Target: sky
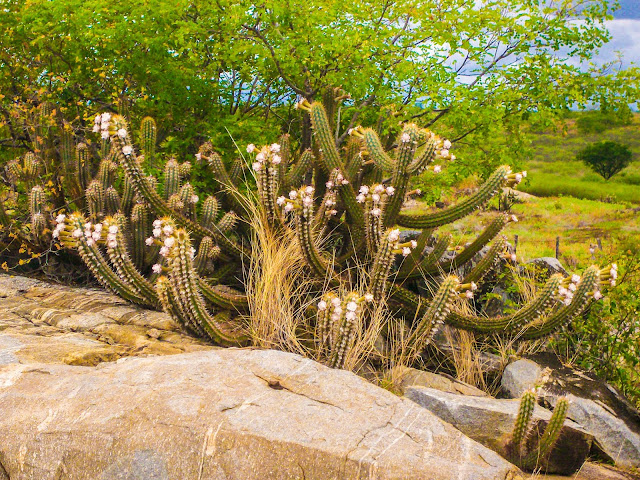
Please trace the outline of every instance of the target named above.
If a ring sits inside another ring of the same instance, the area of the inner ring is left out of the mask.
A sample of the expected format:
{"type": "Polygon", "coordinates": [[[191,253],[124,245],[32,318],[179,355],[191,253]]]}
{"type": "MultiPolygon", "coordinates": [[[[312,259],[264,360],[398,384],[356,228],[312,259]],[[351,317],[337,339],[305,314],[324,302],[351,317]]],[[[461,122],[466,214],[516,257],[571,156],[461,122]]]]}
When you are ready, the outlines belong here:
{"type": "Polygon", "coordinates": [[[615,57],[615,52],[619,51],[623,53],[625,65],[629,65],[630,61],[640,65],[640,0],[619,0],[621,8],[613,13],[614,19],[606,24],[612,36],[611,41],[602,48],[596,59],[597,63],[603,63],[615,57]]]}

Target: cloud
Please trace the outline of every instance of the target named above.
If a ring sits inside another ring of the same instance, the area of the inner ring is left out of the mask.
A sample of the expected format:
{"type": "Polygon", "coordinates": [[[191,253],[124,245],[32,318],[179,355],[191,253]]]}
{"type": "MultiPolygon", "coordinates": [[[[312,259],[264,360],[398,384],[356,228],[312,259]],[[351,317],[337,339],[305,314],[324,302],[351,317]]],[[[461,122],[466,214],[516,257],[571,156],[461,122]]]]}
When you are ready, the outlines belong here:
{"type": "Polygon", "coordinates": [[[615,51],[620,51],[623,56],[624,65],[627,66],[633,61],[640,66],[640,19],[636,20],[632,19],[616,19],[611,21],[607,21],[606,25],[612,36],[611,41],[606,44],[601,48],[599,53],[593,60],[599,64],[605,63],[616,58],[615,51]]]}

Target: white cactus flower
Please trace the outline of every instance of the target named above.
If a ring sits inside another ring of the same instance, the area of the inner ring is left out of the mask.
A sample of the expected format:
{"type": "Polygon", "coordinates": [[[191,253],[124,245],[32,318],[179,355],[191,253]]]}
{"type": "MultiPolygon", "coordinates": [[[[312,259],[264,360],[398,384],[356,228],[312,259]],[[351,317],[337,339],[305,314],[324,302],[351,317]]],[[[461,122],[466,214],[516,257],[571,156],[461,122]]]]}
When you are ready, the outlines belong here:
{"type": "Polygon", "coordinates": [[[125,138],[127,136],[127,132],[126,129],[122,128],[117,130],[117,135],[121,138],[125,138]]]}
{"type": "Polygon", "coordinates": [[[289,203],[287,203],[284,207],[284,211],[287,212],[289,212],[293,210],[294,208],[293,204],[289,203]]]}
{"type": "Polygon", "coordinates": [[[411,254],[411,249],[408,247],[403,247],[402,251],[402,255],[405,257],[411,254]]]}
{"type": "Polygon", "coordinates": [[[157,274],[160,274],[162,271],[162,266],[159,264],[154,264],[152,267],[152,271],[157,274]]]}
{"type": "Polygon", "coordinates": [[[322,311],[326,310],[327,306],[327,305],[326,301],[322,300],[317,304],[317,306],[318,310],[322,311]]]}
{"type": "Polygon", "coordinates": [[[257,147],[253,144],[248,144],[246,148],[247,153],[252,153],[256,148],[257,147]]]}
{"type": "Polygon", "coordinates": [[[392,186],[390,186],[386,188],[386,192],[388,196],[393,196],[395,192],[395,188],[392,186]]]}
{"type": "Polygon", "coordinates": [[[416,240],[411,240],[410,245],[411,243],[411,248],[413,249],[417,248],[417,246],[418,244],[416,240]]]}
{"type": "Polygon", "coordinates": [[[289,197],[291,200],[295,200],[297,198],[298,194],[298,192],[294,190],[293,190],[289,192],[289,197]]]}
{"type": "Polygon", "coordinates": [[[277,153],[280,152],[281,148],[280,144],[274,143],[270,145],[270,148],[271,152],[277,153]]]}
{"type": "Polygon", "coordinates": [[[154,237],[148,237],[145,241],[146,245],[149,246],[153,245],[154,243],[154,237]]]}
{"type": "Polygon", "coordinates": [[[357,202],[360,203],[364,203],[366,199],[366,196],[363,194],[359,194],[356,198],[357,202]]]}
{"type": "Polygon", "coordinates": [[[128,145],[127,145],[122,148],[122,152],[126,155],[131,155],[133,151],[133,150],[132,146],[128,145]]]}
{"type": "Polygon", "coordinates": [[[272,164],[276,165],[280,164],[282,160],[280,156],[276,154],[274,154],[272,158],[272,164]]]}
{"type": "Polygon", "coordinates": [[[444,140],[443,144],[443,148],[446,150],[449,150],[451,148],[452,144],[449,140],[444,140]]]}
{"type": "Polygon", "coordinates": [[[369,293],[366,293],[364,296],[365,301],[368,302],[372,302],[374,298],[373,294],[369,293]]]}
{"type": "Polygon", "coordinates": [[[407,133],[403,133],[401,136],[401,142],[406,143],[411,141],[411,138],[409,134],[407,133]]]}
{"type": "Polygon", "coordinates": [[[388,238],[390,242],[397,242],[399,239],[400,234],[400,230],[398,229],[394,229],[389,233],[388,238]]]}
{"type": "Polygon", "coordinates": [[[346,306],[347,310],[353,312],[357,310],[357,303],[353,301],[349,301],[346,306]]]}
{"type": "Polygon", "coordinates": [[[595,300],[599,300],[603,298],[603,296],[601,292],[599,291],[595,291],[593,295],[593,297],[595,300]]]}
{"type": "Polygon", "coordinates": [[[276,203],[277,205],[282,206],[286,203],[286,198],[283,196],[281,196],[277,198],[276,203]]]}
{"type": "Polygon", "coordinates": [[[164,246],[159,250],[159,254],[162,256],[167,256],[169,253],[169,248],[168,248],[164,246]]]}
{"type": "Polygon", "coordinates": [[[162,229],[162,231],[165,235],[169,236],[169,235],[173,234],[174,230],[173,226],[169,225],[165,225],[162,229]]]}
{"type": "Polygon", "coordinates": [[[357,315],[356,313],[352,311],[348,311],[345,316],[345,318],[349,321],[355,321],[357,317],[357,315]]]}
{"type": "Polygon", "coordinates": [[[362,185],[359,190],[359,193],[365,195],[367,195],[369,192],[369,187],[365,185],[362,185]]]}
{"type": "Polygon", "coordinates": [[[168,248],[170,248],[174,246],[175,244],[175,238],[173,237],[167,237],[164,241],[164,246],[168,248]]]}
{"type": "Polygon", "coordinates": [[[110,227],[109,225],[108,231],[110,234],[114,234],[118,233],[118,226],[116,225],[111,225],[110,227]]]}
{"type": "Polygon", "coordinates": [[[571,282],[574,283],[578,283],[580,280],[580,276],[576,275],[578,274],[573,274],[571,277],[571,282]]]}
{"type": "Polygon", "coordinates": [[[252,165],[253,170],[257,172],[261,170],[262,168],[262,164],[259,162],[254,162],[252,165]]]}
{"type": "MultiPolygon", "coordinates": [[[[433,168],[434,173],[440,173],[441,171],[441,166],[439,165],[434,166],[434,170],[433,168]]],[[[421,193],[420,191],[418,194],[421,193]]]]}
{"type": "Polygon", "coordinates": [[[380,216],[382,212],[380,208],[375,208],[371,210],[371,215],[375,217],[379,217],[380,216]]]}

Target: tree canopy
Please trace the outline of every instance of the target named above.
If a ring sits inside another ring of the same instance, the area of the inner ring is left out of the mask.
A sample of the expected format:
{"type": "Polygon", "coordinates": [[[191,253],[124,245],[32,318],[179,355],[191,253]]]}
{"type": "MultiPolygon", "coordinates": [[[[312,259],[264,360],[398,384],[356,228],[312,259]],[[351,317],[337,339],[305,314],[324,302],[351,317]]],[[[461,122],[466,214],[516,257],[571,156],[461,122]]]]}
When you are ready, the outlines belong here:
{"type": "Polygon", "coordinates": [[[578,160],[582,161],[605,179],[608,180],[613,176],[628,166],[632,159],[632,153],[629,147],[623,144],[611,141],[603,141],[589,145],[579,152],[576,156],[578,160]]]}
{"type": "Polygon", "coordinates": [[[5,145],[20,146],[22,117],[14,112],[18,105],[26,116],[30,107],[50,100],[80,129],[95,112],[130,108],[138,116],[152,115],[158,119],[160,138],[171,151],[185,148],[173,138],[178,137],[192,141],[208,137],[221,146],[233,147],[231,138],[258,142],[275,126],[295,134],[303,143],[308,131],[292,107],[296,97],[319,98],[328,86],[339,86],[352,97],[341,112],[341,134],[364,119],[378,123],[381,134],[397,132],[401,122],[414,121],[433,126],[464,148],[465,143],[483,146],[464,152],[469,165],[480,169],[515,158],[521,150],[520,125],[526,116],[554,112],[605,98],[611,103],[630,103],[639,89],[639,70],[584,67],[609,36],[604,24],[609,12],[608,0],[483,0],[358,0],[354,2],[285,0],[260,2],[223,0],[147,0],[140,2],[101,2],[97,0],[0,0],[0,36],[0,114],[7,130],[0,140],[5,145]]]}

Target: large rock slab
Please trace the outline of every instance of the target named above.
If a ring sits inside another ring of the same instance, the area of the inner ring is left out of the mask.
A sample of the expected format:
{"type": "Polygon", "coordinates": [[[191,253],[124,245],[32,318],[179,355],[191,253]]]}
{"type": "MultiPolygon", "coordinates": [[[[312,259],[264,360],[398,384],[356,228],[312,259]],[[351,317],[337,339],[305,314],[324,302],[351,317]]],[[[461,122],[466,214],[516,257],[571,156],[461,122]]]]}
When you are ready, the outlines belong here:
{"type": "Polygon", "coordinates": [[[129,356],[174,354],[209,349],[209,345],[182,332],[179,325],[163,312],[152,311],[134,306],[116,296],[99,289],[77,288],[51,284],[30,278],[0,275],[0,365],[17,361],[24,363],[59,363],[91,366],[129,356]]]}
{"type": "Polygon", "coordinates": [[[520,360],[507,366],[503,377],[502,388],[507,395],[513,397],[519,396],[526,389],[541,381],[541,373],[545,371],[541,400],[546,404],[554,407],[559,396],[567,396],[571,401],[568,412],[568,417],[580,425],[595,438],[594,444],[600,452],[620,466],[627,468],[640,468],[640,413],[613,387],[589,374],[576,369],[564,366],[553,355],[537,355],[530,359],[520,360]]]}
{"type": "MultiPolygon", "coordinates": [[[[448,393],[425,387],[408,387],[405,392],[405,396],[434,413],[443,420],[453,425],[462,432],[477,441],[506,457],[510,456],[508,446],[519,407],[519,401],[476,396],[466,396],[448,393]]],[[[579,469],[585,461],[591,447],[592,437],[573,422],[566,421],[559,438],[547,461],[541,467],[546,472],[569,474],[579,469]]],[[[533,430],[542,433],[552,413],[537,405],[533,415],[533,430]]],[[[530,449],[535,449],[535,444],[529,444],[530,449]]],[[[536,441],[532,436],[531,441],[536,441]]]]}
{"type": "Polygon", "coordinates": [[[10,363],[0,366],[0,464],[11,480],[110,479],[357,479],[379,479],[488,480],[517,478],[517,468],[413,402],[398,397],[346,371],[330,369],[300,356],[281,352],[240,349],[219,349],[182,354],[151,357],[130,357],[92,367],[58,364],[10,363]]]}

